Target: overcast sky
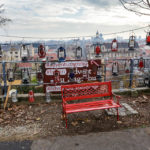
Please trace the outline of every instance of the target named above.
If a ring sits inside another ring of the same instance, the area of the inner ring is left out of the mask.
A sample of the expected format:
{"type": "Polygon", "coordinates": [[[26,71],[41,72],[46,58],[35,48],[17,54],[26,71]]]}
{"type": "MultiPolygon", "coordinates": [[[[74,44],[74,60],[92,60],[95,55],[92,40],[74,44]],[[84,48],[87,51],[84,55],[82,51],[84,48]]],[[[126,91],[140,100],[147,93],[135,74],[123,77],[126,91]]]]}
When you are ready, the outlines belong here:
{"type": "MultiPolygon", "coordinates": [[[[48,38],[57,37],[69,36],[90,35],[94,35],[97,30],[102,33],[107,33],[114,32],[136,28],[148,25],[150,21],[150,17],[146,16],[138,16],[131,12],[129,12],[122,7],[118,0],[1,0],[1,3],[5,4],[5,8],[6,10],[5,15],[14,21],[8,25],[0,29],[0,34],[10,35],[42,37],[50,37],[48,38]]],[[[144,30],[136,32],[134,32],[138,35],[145,35],[144,30]]],[[[129,35],[129,33],[125,34],[112,35],[115,36],[121,36],[125,37],[129,35]]],[[[107,37],[103,37],[106,39],[107,37]]]]}

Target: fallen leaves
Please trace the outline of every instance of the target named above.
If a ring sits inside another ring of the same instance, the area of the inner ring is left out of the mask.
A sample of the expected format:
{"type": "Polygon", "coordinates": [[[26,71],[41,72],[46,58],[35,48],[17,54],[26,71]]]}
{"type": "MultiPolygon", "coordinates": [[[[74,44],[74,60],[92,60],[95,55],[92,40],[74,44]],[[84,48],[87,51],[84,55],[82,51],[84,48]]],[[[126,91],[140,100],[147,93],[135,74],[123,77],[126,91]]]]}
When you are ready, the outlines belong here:
{"type": "Polygon", "coordinates": [[[39,117],[35,119],[37,120],[35,121],[38,121],[42,119],[39,117]]]}
{"type": "Polygon", "coordinates": [[[78,122],[76,121],[70,123],[74,126],[77,126],[78,124],[78,122]]]}

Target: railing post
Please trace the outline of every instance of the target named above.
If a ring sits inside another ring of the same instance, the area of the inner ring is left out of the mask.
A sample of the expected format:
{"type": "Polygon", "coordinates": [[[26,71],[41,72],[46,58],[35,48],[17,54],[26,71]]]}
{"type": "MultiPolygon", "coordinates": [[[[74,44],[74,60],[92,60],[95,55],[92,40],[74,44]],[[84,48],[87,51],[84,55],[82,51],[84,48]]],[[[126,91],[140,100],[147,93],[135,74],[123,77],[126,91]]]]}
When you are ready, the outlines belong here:
{"type": "Polygon", "coordinates": [[[130,59],[130,74],[129,87],[131,88],[132,87],[133,75],[134,63],[134,59],[130,59]]]}
{"type": "Polygon", "coordinates": [[[2,62],[3,74],[4,88],[4,97],[6,97],[7,91],[7,85],[6,72],[6,62],[2,62]]]}

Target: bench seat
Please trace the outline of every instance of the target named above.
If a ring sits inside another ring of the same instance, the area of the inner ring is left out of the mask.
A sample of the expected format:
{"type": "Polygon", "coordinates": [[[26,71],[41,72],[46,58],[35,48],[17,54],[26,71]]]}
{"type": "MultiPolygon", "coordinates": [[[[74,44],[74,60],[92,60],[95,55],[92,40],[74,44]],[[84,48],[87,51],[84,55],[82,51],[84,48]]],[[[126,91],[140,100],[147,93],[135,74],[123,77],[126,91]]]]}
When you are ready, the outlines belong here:
{"type": "Polygon", "coordinates": [[[119,113],[118,108],[122,106],[119,103],[120,96],[118,96],[112,93],[111,81],[108,82],[103,82],[85,83],[81,84],[63,85],[61,86],[62,100],[62,107],[63,117],[66,121],[66,129],[67,127],[67,114],[71,114],[72,113],[88,111],[99,110],[105,109],[116,108],[117,114],[117,120],[119,120],[119,113]],[[94,98],[102,99],[104,100],[98,100],[96,99],[94,98]],[[85,102],[85,99],[88,99],[88,102],[85,102]],[[94,101],[93,101],[94,99],[96,100],[94,101]]]}
{"type": "Polygon", "coordinates": [[[66,104],[65,109],[65,111],[67,114],[72,113],[81,112],[88,111],[97,110],[104,109],[108,109],[108,107],[111,108],[115,108],[120,107],[120,104],[115,103],[114,101],[110,99],[111,100],[102,100],[98,101],[86,102],[82,103],[70,104],[66,104]]]}

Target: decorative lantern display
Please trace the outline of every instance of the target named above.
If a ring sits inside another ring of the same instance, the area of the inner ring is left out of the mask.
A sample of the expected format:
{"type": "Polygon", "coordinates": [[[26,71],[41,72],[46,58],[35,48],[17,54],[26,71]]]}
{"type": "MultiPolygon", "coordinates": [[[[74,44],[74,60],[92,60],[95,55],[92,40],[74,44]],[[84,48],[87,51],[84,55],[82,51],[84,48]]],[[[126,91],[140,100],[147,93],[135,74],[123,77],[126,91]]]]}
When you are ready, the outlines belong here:
{"type": "Polygon", "coordinates": [[[150,87],[150,78],[148,77],[146,78],[144,78],[144,82],[145,86],[146,86],[150,87]]]}
{"type": "Polygon", "coordinates": [[[2,58],[2,53],[1,44],[0,47],[0,58],[2,58]]]}
{"type": "Polygon", "coordinates": [[[28,99],[30,103],[31,101],[31,103],[35,101],[34,98],[34,92],[31,90],[30,90],[28,95],[29,99],[28,99]]]}
{"type": "Polygon", "coordinates": [[[101,82],[102,80],[102,70],[101,66],[98,66],[97,71],[97,75],[96,76],[97,80],[101,82]]]}
{"type": "Polygon", "coordinates": [[[76,49],[76,57],[77,59],[81,59],[82,55],[82,48],[78,46],[76,49]]]}
{"type": "Polygon", "coordinates": [[[50,93],[48,92],[45,93],[46,99],[47,104],[48,103],[52,101],[51,100],[50,93]]]}
{"type": "Polygon", "coordinates": [[[118,76],[119,70],[119,66],[117,62],[114,62],[112,66],[112,75],[114,76],[118,76]]]}
{"type": "Polygon", "coordinates": [[[60,72],[57,70],[55,70],[54,73],[54,81],[55,83],[59,83],[60,81],[60,72]]]}
{"type": "Polygon", "coordinates": [[[46,54],[45,47],[41,44],[40,46],[39,44],[38,51],[39,58],[45,58],[46,54]]]}
{"type": "Polygon", "coordinates": [[[130,71],[130,60],[127,60],[125,63],[125,73],[129,73],[130,71]]]}
{"type": "Polygon", "coordinates": [[[37,72],[37,79],[41,84],[43,81],[43,77],[42,70],[42,66],[40,66],[37,72]]]}
{"type": "Polygon", "coordinates": [[[41,71],[39,71],[41,70],[37,71],[37,76],[38,82],[43,83],[43,75],[41,71]]]}
{"type": "Polygon", "coordinates": [[[129,50],[134,50],[135,48],[135,35],[134,37],[133,35],[129,37],[129,41],[128,46],[129,44],[129,50]]]}
{"type": "Polygon", "coordinates": [[[106,45],[101,45],[101,52],[106,52],[107,50],[105,46],[106,45]]]}
{"type": "Polygon", "coordinates": [[[118,51],[118,43],[116,39],[115,38],[112,42],[111,46],[111,50],[115,52],[116,51],[118,51]]]}
{"type": "Polygon", "coordinates": [[[72,82],[76,79],[73,78],[75,78],[75,74],[73,69],[70,69],[69,74],[69,78],[70,82],[72,82]]]}
{"type": "Polygon", "coordinates": [[[140,71],[141,70],[144,68],[144,64],[143,59],[141,56],[138,66],[140,71]]]}
{"type": "Polygon", "coordinates": [[[22,69],[22,83],[24,84],[28,84],[30,82],[30,78],[29,73],[27,69],[22,69]]]}
{"type": "Polygon", "coordinates": [[[122,81],[120,81],[120,91],[122,91],[124,87],[124,82],[122,81]]]}
{"type": "Polygon", "coordinates": [[[64,62],[66,58],[66,52],[65,48],[61,47],[59,47],[58,50],[58,58],[59,62],[64,62]]]}
{"type": "Polygon", "coordinates": [[[10,94],[12,99],[12,103],[13,101],[14,103],[18,101],[17,96],[17,90],[16,89],[12,89],[10,92],[12,93],[10,94]]]}
{"type": "Polygon", "coordinates": [[[98,44],[95,48],[95,52],[96,56],[99,56],[101,52],[100,44],[99,46],[98,44]]]}
{"type": "Polygon", "coordinates": [[[9,82],[13,82],[14,80],[14,74],[13,69],[8,69],[7,72],[7,79],[9,82]]]}
{"type": "Polygon", "coordinates": [[[150,32],[148,32],[146,38],[146,45],[150,45],[150,32]]]}
{"type": "Polygon", "coordinates": [[[23,44],[21,50],[21,54],[20,52],[22,60],[23,61],[27,61],[29,57],[29,49],[25,46],[27,45],[23,44]]]}
{"type": "Polygon", "coordinates": [[[145,86],[146,86],[150,87],[150,70],[144,73],[144,82],[145,86]]]}

